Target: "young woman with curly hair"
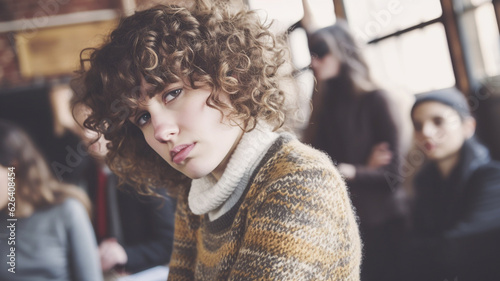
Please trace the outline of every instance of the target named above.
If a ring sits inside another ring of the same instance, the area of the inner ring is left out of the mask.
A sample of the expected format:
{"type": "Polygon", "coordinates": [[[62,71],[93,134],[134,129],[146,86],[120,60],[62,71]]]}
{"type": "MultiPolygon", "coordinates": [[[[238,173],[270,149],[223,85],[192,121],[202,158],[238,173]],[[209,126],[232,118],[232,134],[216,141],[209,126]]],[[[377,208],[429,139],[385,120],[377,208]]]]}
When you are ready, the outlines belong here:
{"type": "Polygon", "coordinates": [[[103,46],[92,50],[88,59],[82,59],[82,74],[73,84],[79,98],[74,103],[82,102],[92,108],[92,113],[85,122],[86,127],[104,135],[110,141],[107,160],[111,168],[125,180],[134,184],[141,193],[151,193],[150,187],[164,187],[177,197],[174,248],[170,264],[169,280],[358,280],[361,244],[354,214],[343,180],[326,155],[300,143],[295,137],[281,129],[286,117],[285,94],[280,83],[291,78],[283,69],[288,60],[284,38],[277,38],[260,22],[256,13],[244,10],[232,10],[219,4],[212,6],[199,3],[190,9],[174,6],[157,6],[124,19],[103,46]]]}
{"type": "Polygon", "coordinates": [[[0,234],[2,246],[0,247],[2,268],[0,272],[0,280],[58,280],[99,281],[103,279],[97,253],[97,246],[89,216],[90,210],[90,201],[84,192],[75,186],[60,183],[53,176],[40,153],[26,133],[19,127],[5,120],[0,120],[0,225],[1,229],[0,234]],[[15,212],[15,240],[7,240],[9,221],[11,212],[15,212]],[[15,247],[15,273],[8,271],[10,259],[8,250],[15,247]]]}

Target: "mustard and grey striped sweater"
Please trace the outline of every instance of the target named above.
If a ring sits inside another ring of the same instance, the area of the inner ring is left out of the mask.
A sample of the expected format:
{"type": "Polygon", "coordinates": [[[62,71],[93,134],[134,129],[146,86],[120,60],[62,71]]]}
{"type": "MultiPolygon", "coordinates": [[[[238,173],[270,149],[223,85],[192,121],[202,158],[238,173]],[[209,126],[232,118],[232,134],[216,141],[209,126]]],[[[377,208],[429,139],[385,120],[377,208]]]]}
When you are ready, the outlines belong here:
{"type": "Polygon", "coordinates": [[[192,213],[188,206],[188,190],[182,191],[178,196],[175,227],[174,248],[170,265],[169,280],[359,280],[359,273],[361,258],[361,243],[354,214],[344,181],[325,154],[301,143],[289,135],[282,135],[274,143],[261,161],[239,201],[226,213],[211,222],[206,214],[201,216],[192,213]]]}

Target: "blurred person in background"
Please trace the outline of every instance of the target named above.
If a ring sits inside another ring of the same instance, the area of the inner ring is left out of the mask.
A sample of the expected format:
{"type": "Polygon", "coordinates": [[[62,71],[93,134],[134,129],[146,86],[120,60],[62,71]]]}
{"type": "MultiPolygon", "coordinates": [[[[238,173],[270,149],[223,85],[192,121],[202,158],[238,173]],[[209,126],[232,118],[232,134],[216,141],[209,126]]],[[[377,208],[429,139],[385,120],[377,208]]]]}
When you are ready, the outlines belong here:
{"type": "Polygon", "coordinates": [[[126,273],[135,273],[159,265],[165,265],[169,263],[173,245],[175,200],[167,195],[165,189],[156,189],[158,196],[144,196],[139,194],[128,184],[120,184],[117,176],[111,172],[105,162],[105,156],[108,151],[106,146],[108,142],[103,137],[97,138],[97,134],[83,126],[85,120],[91,113],[90,109],[82,104],[75,104],[73,108],[73,115],[78,125],[74,130],[84,143],[94,161],[86,170],[87,191],[93,203],[95,216],[94,223],[99,246],[99,252],[103,271],[115,270],[126,273]]]}
{"type": "Polygon", "coordinates": [[[0,119],[0,183],[2,198],[7,195],[7,168],[15,167],[15,217],[17,221],[15,227],[15,246],[8,246],[6,238],[10,235],[6,226],[9,213],[7,207],[8,201],[1,199],[0,212],[1,225],[0,234],[2,238],[0,242],[1,262],[0,279],[12,281],[76,280],[81,281],[99,281],[103,279],[97,253],[97,247],[89,216],[90,210],[90,202],[85,193],[75,186],[60,183],[52,175],[45,161],[26,133],[16,125],[0,119]],[[8,271],[8,252],[11,247],[15,247],[15,255],[16,261],[14,274],[8,271]]]}
{"type": "Polygon", "coordinates": [[[500,280],[500,162],[491,160],[488,149],[477,141],[474,135],[476,124],[463,94],[454,87],[430,92],[418,95],[411,112],[414,127],[416,144],[425,154],[428,160],[417,173],[414,180],[415,195],[413,213],[413,239],[409,253],[414,271],[407,276],[414,276],[416,280],[478,280],[500,280]]]}
{"type": "Polygon", "coordinates": [[[400,280],[398,276],[398,242],[401,237],[404,226],[403,214],[396,199],[396,195],[400,190],[400,184],[391,177],[398,174],[400,145],[398,128],[390,101],[386,93],[375,84],[370,75],[368,66],[360,49],[350,31],[346,22],[337,19],[336,24],[314,31],[308,2],[304,0],[305,15],[301,23],[308,32],[309,46],[311,54],[311,66],[318,84],[318,90],[313,96],[313,112],[303,140],[326,152],[330,155],[345,178],[350,192],[353,203],[359,217],[361,234],[364,245],[364,255],[360,280],[400,280]]]}

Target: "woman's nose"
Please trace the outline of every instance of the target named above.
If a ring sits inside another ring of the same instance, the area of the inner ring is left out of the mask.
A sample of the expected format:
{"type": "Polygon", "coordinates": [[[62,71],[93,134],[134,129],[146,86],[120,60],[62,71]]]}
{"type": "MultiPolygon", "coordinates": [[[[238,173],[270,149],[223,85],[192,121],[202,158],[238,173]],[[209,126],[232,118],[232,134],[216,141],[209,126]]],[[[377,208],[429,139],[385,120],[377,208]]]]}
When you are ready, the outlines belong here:
{"type": "Polygon", "coordinates": [[[172,139],[178,132],[178,128],[176,124],[171,120],[166,119],[168,118],[163,118],[159,117],[155,119],[154,120],[152,116],[152,120],[154,131],[154,136],[156,140],[162,143],[172,140],[172,139]]]}
{"type": "Polygon", "coordinates": [[[436,130],[435,126],[429,123],[425,123],[427,124],[423,124],[423,126],[421,132],[423,136],[429,138],[433,136],[435,134],[436,130]]]}

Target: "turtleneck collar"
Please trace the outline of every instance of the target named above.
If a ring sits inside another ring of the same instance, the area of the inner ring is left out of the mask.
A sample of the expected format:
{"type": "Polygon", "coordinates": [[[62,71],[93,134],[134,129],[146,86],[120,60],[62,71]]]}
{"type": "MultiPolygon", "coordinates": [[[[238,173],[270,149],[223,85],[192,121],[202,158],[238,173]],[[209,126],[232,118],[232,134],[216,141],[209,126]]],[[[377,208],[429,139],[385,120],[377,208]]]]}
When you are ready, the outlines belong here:
{"type": "Polygon", "coordinates": [[[191,187],[188,197],[189,208],[194,214],[201,215],[209,213],[209,218],[213,220],[219,217],[229,210],[238,200],[248,184],[249,179],[260,160],[271,145],[280,136],[273,131],[269,125],[259,123],[254,130],[244,133],[236,148],[231,156],[226,168],[218,181],[210,174],[199,179],[192,180],[191,187]]]}

